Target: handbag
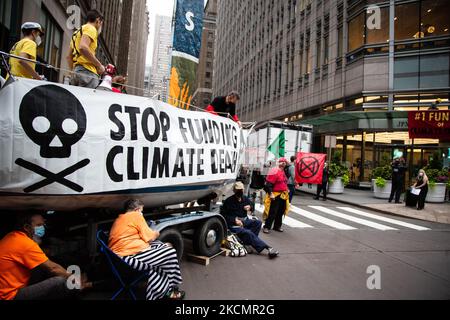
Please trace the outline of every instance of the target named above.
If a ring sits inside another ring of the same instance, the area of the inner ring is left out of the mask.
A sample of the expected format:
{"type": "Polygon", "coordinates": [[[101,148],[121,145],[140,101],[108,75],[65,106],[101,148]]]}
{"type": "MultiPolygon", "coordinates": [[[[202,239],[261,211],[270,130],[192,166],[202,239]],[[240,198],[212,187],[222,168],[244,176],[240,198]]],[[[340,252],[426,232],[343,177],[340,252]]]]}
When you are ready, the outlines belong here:
{"type": "Polygon", "coordinates": [[[226,238],[224,242],[225,247],[231,251],[230,254],[231,257],[243,257],[247,255],[247,251],[243,245],[241,243],[235,234],[230,233],[226,238]]]}

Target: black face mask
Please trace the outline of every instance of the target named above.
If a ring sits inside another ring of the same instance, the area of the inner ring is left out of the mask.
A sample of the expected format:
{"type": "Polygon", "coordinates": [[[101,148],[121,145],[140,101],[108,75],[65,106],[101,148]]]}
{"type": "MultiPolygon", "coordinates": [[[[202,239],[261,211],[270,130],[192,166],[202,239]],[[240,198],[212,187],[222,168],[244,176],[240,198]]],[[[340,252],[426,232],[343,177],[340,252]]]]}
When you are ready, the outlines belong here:
{"type": "Polygon", "coordinates": [[[236,192],[235,190],[235,195],[240,198],[242,198],[244,193],[243,190],[237,190],[236,192]]]}

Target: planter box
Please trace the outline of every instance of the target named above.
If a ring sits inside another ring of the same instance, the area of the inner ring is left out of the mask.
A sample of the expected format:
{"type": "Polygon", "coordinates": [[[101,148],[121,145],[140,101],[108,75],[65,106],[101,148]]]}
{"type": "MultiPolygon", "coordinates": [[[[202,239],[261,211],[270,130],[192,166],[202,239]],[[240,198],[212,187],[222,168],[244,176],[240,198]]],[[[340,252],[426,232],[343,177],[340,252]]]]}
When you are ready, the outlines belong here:
{"type": "Polygon", "coordinates": [[[392,187],[392,181],[390,180],[386,180],[386,183],[384,187],[382,188],[377,187],[375,181],[377,180],[373,179],[372,182],[374,197],[380,199],[389,199],[392,187]]]}
{"type": "Polygon", "coordinates": [[[445,200],[445,198],[446,184],[442,183],[436,183],[436,184],[433,188],[429,186],[428,188],[428,192],[426,198],[426,202],[433,203],[443,203],[445,200]]]}
{"type": "Polygon", "coordinates": [[[344,191],[344,185],[341,177],[337,177],[332,183],[329,183],[329,187],[328,192],[330,194],[342,194],[344,191]]]}

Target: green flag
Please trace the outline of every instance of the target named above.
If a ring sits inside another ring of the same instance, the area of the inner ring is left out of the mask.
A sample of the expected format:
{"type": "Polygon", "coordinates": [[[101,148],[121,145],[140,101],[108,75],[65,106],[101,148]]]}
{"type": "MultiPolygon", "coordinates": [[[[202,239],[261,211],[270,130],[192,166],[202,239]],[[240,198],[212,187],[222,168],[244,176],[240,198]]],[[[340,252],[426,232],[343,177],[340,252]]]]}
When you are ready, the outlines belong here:
{"type": "Polygon", "coordinates": [[[276,158],[284,157],[285,155],[285,131],[283,130],[275,140],[268,148],[268,151],[272,152],[274,154],[276,158]]]}

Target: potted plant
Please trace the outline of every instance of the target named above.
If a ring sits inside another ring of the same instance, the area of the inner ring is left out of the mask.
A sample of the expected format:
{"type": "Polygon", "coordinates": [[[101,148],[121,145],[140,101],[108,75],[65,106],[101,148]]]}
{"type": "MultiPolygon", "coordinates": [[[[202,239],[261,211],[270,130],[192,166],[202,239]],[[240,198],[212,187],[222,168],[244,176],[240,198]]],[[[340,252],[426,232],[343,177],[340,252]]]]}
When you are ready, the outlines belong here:
{"type": "Polygon", "coordinates": [[[375,198],[384,199],[389,199],[392,187],[392,170],[390,165],[386,165],[384,166],[375,168],[372,172],[372,185],[375,198]]]}
{"type": "Polygon", "coordinates": [[[329,188],[328,192],[331,194],[342,194],[344,191],[344,187],[348,184],[350,179],[348,171],[348,169],[344,166],[338,163],[331,163],[329,167],[329,188]]]}
{"type": "Polygon", "coordinates": [[[427,195],[426,202],[433,203],[443,203],[445,200],[445,195],[446,189],[450,184],[449,174],[447,169],[437,170],[439,169],[426,168],[425,171],[428,177],[429,181],[429,186],[427,195]]]}

